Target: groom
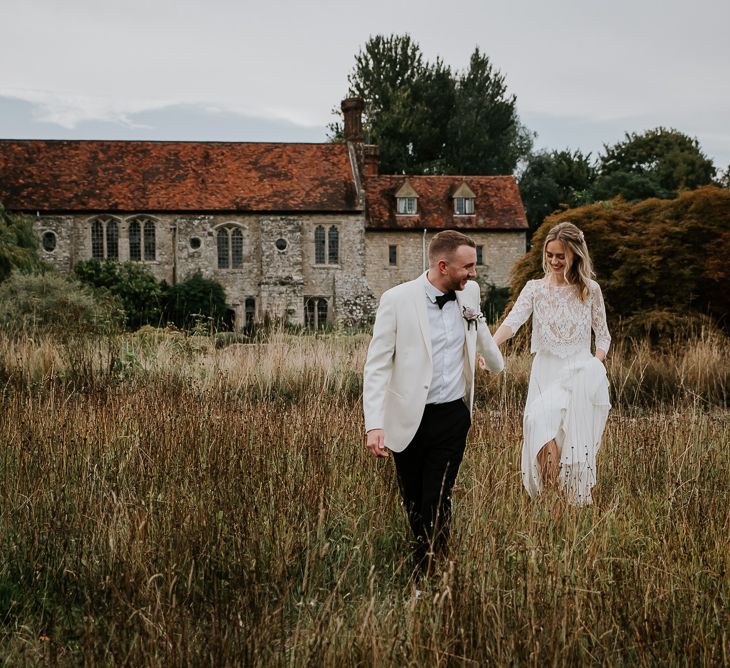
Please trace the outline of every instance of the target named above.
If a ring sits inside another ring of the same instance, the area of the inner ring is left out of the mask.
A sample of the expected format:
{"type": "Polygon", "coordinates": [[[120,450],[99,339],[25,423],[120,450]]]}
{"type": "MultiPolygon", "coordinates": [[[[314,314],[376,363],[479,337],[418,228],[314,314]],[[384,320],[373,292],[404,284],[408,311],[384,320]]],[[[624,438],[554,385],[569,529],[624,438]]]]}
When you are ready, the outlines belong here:
{"type": "Polygon", "coordinates": [[[393,453],[402,498],[414,536],[416,565],[420,571],[428,571],[431,555],[444,553],[447,544],[452,490],[463,455],[471,419],[477,349],[483,355],[486,368],[497,373],[504,367],[503,359],[480,313],[480,290],[476,278],[476,249],[474,241],[464,234],[448,230],[435,235],[429,246],[429,270],[416,279],[388,290],[381,297],[365,365],[363,398],[367,449],[376,457],[387,457],[393,453]]]}

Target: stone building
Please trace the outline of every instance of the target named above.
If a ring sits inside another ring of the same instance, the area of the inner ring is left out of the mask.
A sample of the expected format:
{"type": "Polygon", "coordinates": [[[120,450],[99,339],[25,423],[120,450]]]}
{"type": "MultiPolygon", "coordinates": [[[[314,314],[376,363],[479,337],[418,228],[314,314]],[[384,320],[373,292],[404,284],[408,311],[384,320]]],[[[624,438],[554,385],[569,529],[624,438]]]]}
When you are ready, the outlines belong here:
{"type": "Polygon", "coordinates": [[[205,142],[0,140],[0,201],[9,210],[33,215],[43,258],[61,271],[70,271],[76,262],[88,259],[140,262],[172,285],[198,272],[223,284],[237,326],[271,317],[316,327],[335,320],[347,324],[369,319],[383,290],[418,275],[426,265],[425,252],[430,236],[443,229],[460,229],[476,239],[480,273],[497,286],[506,286],[511,265],[525,252],[527,221],[514,177],[378,176],[377,147],[363,143],[361,126],[362,100],[344,100],[346,144],[322,144],[205,142]]]}

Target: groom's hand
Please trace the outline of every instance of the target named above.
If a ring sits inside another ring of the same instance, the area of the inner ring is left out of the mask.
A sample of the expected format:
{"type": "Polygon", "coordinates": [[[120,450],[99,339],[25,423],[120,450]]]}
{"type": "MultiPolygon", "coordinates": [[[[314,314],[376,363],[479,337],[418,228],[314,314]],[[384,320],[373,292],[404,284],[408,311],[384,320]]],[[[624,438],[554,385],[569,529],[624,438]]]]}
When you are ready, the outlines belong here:
{"type": "Polygon", "coordinates": [[[372,429],[366,433],[366,447],[374,457],[389,457],[389,454],[384,445],[384,429],[372,429]]]}

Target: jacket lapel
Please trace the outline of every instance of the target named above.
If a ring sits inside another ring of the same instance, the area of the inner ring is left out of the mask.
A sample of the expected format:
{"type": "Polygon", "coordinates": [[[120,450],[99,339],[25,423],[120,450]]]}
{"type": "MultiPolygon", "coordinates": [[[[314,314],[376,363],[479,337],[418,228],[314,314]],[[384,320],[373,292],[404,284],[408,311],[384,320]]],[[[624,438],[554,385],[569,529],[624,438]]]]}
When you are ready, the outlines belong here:
{"type": "Polygon", "coordinates": [[[417,318],[429,359],[432,359],[432,354],[430,330],[426,305],[426,296],[424,287],[421,278],[414,280],[413,300],[416,306],[417,318]]]}
{"type": "MultiPolygon", "coordinates": [[[[469,379],[473,378],[474,372],[474,365],[476,357],[476,327],[469,328],[466,320],[462,318],[465,334],[465,342],[466,340],[465,350],[466,374],[469,379]]],[[[464,306],[471,306],[468,302],[468,298],[465,291],[457,291],[456,294],[460,314],[463,313],[464,306]]]]}

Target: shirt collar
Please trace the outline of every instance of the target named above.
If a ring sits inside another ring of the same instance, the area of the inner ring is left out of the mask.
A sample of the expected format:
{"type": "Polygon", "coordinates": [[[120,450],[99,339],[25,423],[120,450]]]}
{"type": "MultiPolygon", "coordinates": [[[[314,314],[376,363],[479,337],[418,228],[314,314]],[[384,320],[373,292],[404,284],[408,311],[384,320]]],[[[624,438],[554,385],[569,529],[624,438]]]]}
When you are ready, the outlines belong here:
{"type": "Polygon", "coordinates": [[[422,278],[427,298],[428,298],[431,303],[436,303],[436,297],[445,294],[439,290],[427,279],[428,270],[422,276],[422,278]]]}

